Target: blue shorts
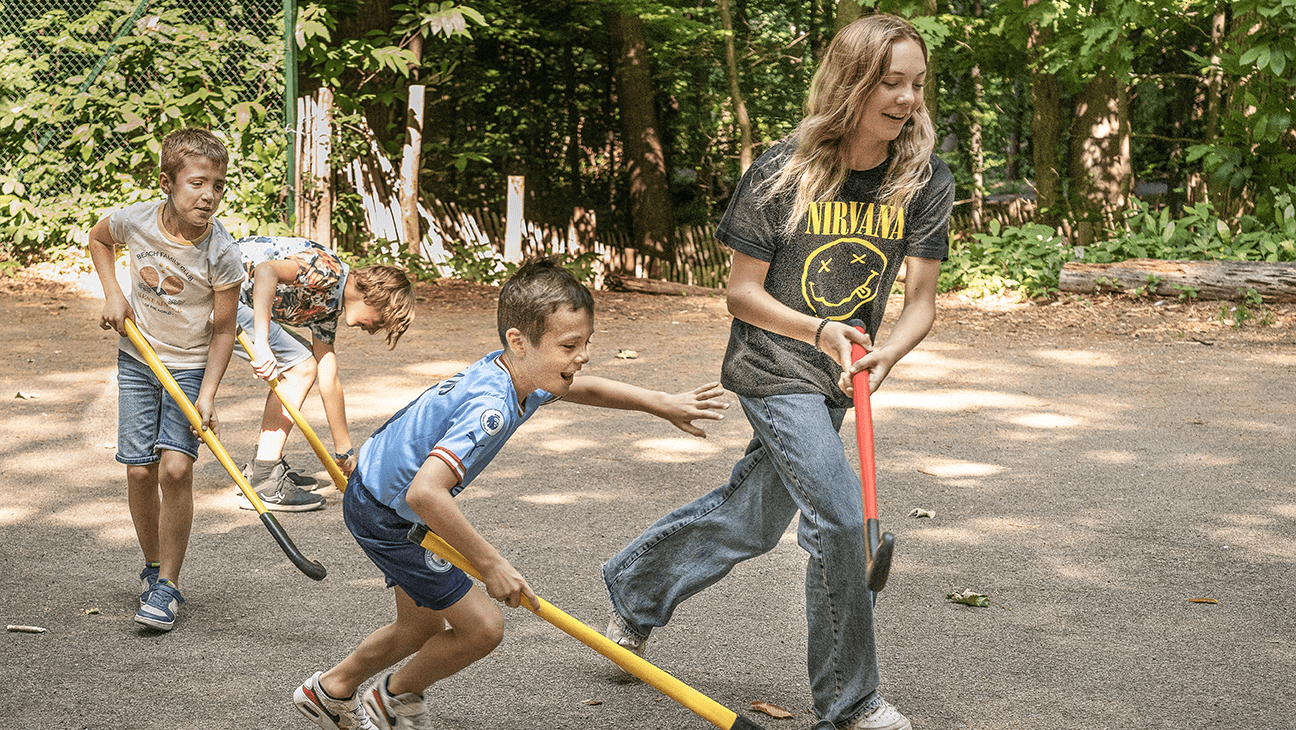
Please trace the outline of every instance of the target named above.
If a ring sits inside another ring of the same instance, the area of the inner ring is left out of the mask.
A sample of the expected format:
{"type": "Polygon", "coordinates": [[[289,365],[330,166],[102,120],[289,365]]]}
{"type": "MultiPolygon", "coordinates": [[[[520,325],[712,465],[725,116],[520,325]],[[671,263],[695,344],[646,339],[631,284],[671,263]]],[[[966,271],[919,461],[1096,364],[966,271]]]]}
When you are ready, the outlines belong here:
{"type": "Polygon", "coordinates": [[[464,572],[426,549],[409,541],[407,535],[413,524],[402,517],[394,510],[376,500],[363,484],[357,470],[351,476],[343,500],[343,514],[346,525],[369,558],[384,573],[387,588],[400,586],[416,605],[432,610],[443,610],[455,604],[472,588],[472,581],[464,572]]]}
{"type": "MultiPolygon", "coordinates": [[[[308,341],[271,320],[268,335],[268,341],[272,354],[276,360],[278,371],[285,371],[314,356],[308,341]]],[[[240,301],[237,311],[237,324],[247,335],[250,340],[254,339],[255,310],[240,301]]],[[[237,342],[233,352],[247,362],[251,362],[251,357],[237,342]]]]}
{"type": "MultiPolygon", "coordinates": [[[[118,403],[119,407],[117,461],[129,465],[148,465],[160,461],[160,450],[165,449],[183,453],[196,460],[201,440],[193,433],[190,423],[179,406],[164,389],[160,381],[146,364],[123,351],[118,350],[118,403]]],[[[197,399],[205,372],[204,368],[171,371],[172,375],[191,403],[197,399]]]]}

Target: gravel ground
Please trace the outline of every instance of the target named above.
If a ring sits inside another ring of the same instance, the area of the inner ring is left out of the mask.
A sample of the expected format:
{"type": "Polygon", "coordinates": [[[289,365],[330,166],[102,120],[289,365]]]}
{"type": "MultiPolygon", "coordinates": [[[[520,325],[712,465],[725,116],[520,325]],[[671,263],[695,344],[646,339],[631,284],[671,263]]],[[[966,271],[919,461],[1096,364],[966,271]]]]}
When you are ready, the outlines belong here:
{"type": "MultiPolygon", "coordinates": [[[[921,728],[1293,728],[1296,552],[1295,406],[1296,316],[1290,306],[1264,306],[1239,329],[1220,322],[1220,305],[1117,297],[1067,297],[1051,303],[969,302],[945,295],[935,332],[893,372],[874,400],[882,523],[897,536],[896,561],[876,613],[884,694],[921,728]],[[945,595],[965,588],[989,595],[988,608],[954,604],[945,595]]],[[[323,512],[279,516],[299,547],[330,570],[318,584],[295,572],[252,513],[236,509],[232,482],[208,453],[196,465],[196,519],[182,583],[188,601],[173,632],[162,635],[134,624],[139,554],[126,508],[123,468],[113,460],[116,412],[114,339],[96,327],[99,300],[31,276],[4,284],[0,298],[7,345],[0,362],[0,607],[5,623],[45,627],[47,632],[0,634],[0,700],[12,726],[31,729],[308,728],[289,701],[297,682],[336,661],[394,613],[381,578],[345,532],[336,490],[323,512]]],[[[549,601],[601,630],[609,615],[599,571],[601,563],[660,515],[723,482],[751,434],[737,406],[700,441],[645,416],[558,403],[532,419],[460,501],[467,514],[549,601]]],[[[649,656],[657,665],[765,728],[804,730],[813,726],[805,668],[804,557],[790,529],[781,545],[682,606],[671,625],[654,633],[649,656]],[[772,702],[793,714],[782,721],[750,710],[751,701],[772,702]]],[[[647,730],[709,726],[647,685],[616,683],[612,664],[523,610],[506,610],[507,636],[496,653],[428,692],[438,728],[485,730],[525,727],[647,730]]],[[[345,331],[338,347],[354,436],[365,435],[418,393],[494,348],[494,289],[443,281],[421,287],[418,320],[393,353],[362,333],[345,331]]],[[[599,293],[594,357],[586,371],[676,392],[717,378],[729,322],[722,298],[599,293]]],[[[236,362],[222,385],[219,404],[225,445],[242,462],[253,448],[265,387],[236,362]]],[[[316,464],[303,440],[293,438],[287,455],[296,466],[316,464]]],[[[304,415],[322,429],[322,407],[312,395],[304,415]]]]}

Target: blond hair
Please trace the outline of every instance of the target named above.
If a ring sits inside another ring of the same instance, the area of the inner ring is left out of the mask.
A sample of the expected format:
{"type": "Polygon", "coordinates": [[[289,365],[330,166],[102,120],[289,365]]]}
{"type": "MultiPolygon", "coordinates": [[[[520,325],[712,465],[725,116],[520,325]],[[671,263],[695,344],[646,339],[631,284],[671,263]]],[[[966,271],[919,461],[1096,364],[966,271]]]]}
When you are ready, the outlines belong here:
{"type": "Polygon", "coordinates": [[[172,131],[162,141],[159,170],[173,180],[189,158],[203,157],[218,165],[227,166],[229,161],[228,151],[222,142],[211,132],[203,128],[190,127],[172,131]]]}
{"type": "MultiPolygon", "coordinates": [[[[763,204],[795,188],[793,207],[783,232],[791,236],[813,203],[836,197],[850,170],[845,157],[847,136],[858,125],[858,113],[890,67],[893,45],[908,39],[918,44],[926,62],[928,54],[925,42],[913,26],[897,16],[882,13],[863,17],[847,25],[834,37],[812,81],[803,118],[792,135],[795,150],[783,169],[764,184],[759,196],[763,204]]],[[[925,104],[916,108],[896,139],[888,145],[891,162],[877,196],[882,202],[903,209],[931,178],[930,156],[935,146],[935,130],[925,104]]]]}
{"type": "Polygon", "coordinates": [[[400,338],[410,325],[414,315],[412,284],[404,270],[395,266],[374,264],[350,271],[350,277],[356,282],[356,286],[365,303],[379,313],[389,349],[394,349],[400,338]]]}

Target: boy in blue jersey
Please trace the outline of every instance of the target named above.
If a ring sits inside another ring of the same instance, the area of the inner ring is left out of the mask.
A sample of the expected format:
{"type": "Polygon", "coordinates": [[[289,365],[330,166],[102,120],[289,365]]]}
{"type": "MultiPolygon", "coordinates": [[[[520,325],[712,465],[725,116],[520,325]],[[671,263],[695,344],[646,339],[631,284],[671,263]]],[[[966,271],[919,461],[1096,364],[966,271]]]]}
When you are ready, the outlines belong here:
{"type": "Polygon", "coordinates": [[[588,344],[593,331],[593,299],[586,287],[549,258],[525,263],[501,289],[497,315],[498,334],[504,347],[426,391],[391,418],[362,445],[343,502],[345,523],[395,591],[396,620],[367,637],[350,655],[328,671],[315,673],[294,691],[294,705],[320,727],[340,730],[428,727],[422,692],[434,682],[450,676],[491,652],[503,638],[503,616],[491,599],[516,608],[524,596],[536,606],[536,597],[524,577],[472,527],[452,499],[483,470],[517,428],[541,406],[562,398],[575,403],[648,412],[693,435],[706,436],[693,420],[722,418],[719,383],[711,383],[675,396],[593,376],[574,378],[588,359],[588,344]],[[483,575],[486,592],[474,591],[467,575],[405,538],[414,523],[424,524],[469,559],[483,575]],[[361,683],[413,654],[399,670],[383,672],[361,700],[357,695],[361,683]]]}

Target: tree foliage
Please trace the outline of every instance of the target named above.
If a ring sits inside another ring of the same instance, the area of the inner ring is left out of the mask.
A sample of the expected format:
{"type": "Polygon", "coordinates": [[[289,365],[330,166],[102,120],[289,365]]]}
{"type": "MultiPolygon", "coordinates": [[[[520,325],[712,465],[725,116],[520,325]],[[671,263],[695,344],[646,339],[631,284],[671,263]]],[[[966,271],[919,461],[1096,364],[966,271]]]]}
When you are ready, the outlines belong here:
{"type": "MultiPolygon", "coordinates": [[[[428,88],[420,183],[424,194],[467,208],[502,208],[507,175],[526,175],[529,219],[564,226],[575,207],[596,212],[599,229],[630,230],[633,195],[619,93],[644,94],[654,113],[673,218],[680,226],[715,222],[739,177],[740,140],[726,65],[725,41],[734,42],[735,72],[759,154],[794,128],[813,71],[844,5],[828,0],[733,0],[729,33],[715,4],[684,0],[594,0],[427,2],[380,0],[303,0],[297,26],[303,92],[325,84],[336,92],[335,158],[349,161],[376,148],[396,159],[404,133],[406,89],[414,75],[428,88]],[[607,18],[636,17],[646,42],[647,91],[620,88],[607,18]],[[409,46],[416,32],[428,41],[417,58],[409,46]]],[[[981,179],[985,200],[1032,194],[1040,163],[1061,175],[1035,215],[1060,240],[1085,221],[1107,242],[1136,239],[1165,213],[1171,222],[1210,216],[1211,223],[1184,223],[1241,250],[1257,237],[1270,236],[1247,251],[1281,252],[1296,172],[1296,0],[1159,3],[1151,0],[860,0],[861,12],[889,11],[908,16],[926,37],[932,56],[927,99],[936,112],[940,150],[956,175],[961,206],[981,179]],[[1124,169],[1103,172],[1104,158],[1079,159],[1104,125],[1120,128],[1113,147],[1128,163],[1124,169]],[[1115,175],[1114,188],[1094,190],[1098,174],[1115,175]],[[970,148],[972,121],[980,127],[981,147],[970,148]],[[1035,124],[1056,124],[1055,139],[1035,124]]],[[[228,29],[197,29],[175,0],[156,0],[157,27],[131,35],[101,84],[84,94],[40,84],[41,58],[0,39],[0,152],[37,177],[118,133],[132,136],[131,150],[78,169],[81,198],[97,208],[125,201],[145,180],[161,132],[184,123],[212,123],[225,132],[242,161],[237,214],[269,226],[282,186],[280,140],[239,135],[244,123],[269,113],[262,102],[233,100],[231,85],[204,82],[203,70],[220,66],[228,29]],[[84,120],[74,136],[53,151],[37,153],[32,128],[73,118],[84,120]],[[158,79],[152,91],[128,92],[120,79],[146,73],[158,79]]],[[[36,20],[49,44],[100,52],[135,2],[109,0],[80,30],[56,11],[36,20]]],[[[50,218],[28,207],[23,180],[8,171],[0,184],[1,225],[17,236],[45,235],[50,218]]],[[[237,83],[253,89],[273,84],[273,39],[239,39],[265,51],[264,63],[237,83]]],[[[989,251],[994,239],[1044,241],[1033,228],[1014,234],[1007,225],[997,234],[957,227],[955,233],[989,251]]],[[[335,219],[351,217],[355,198],[342,189],[335,219]]]]}

